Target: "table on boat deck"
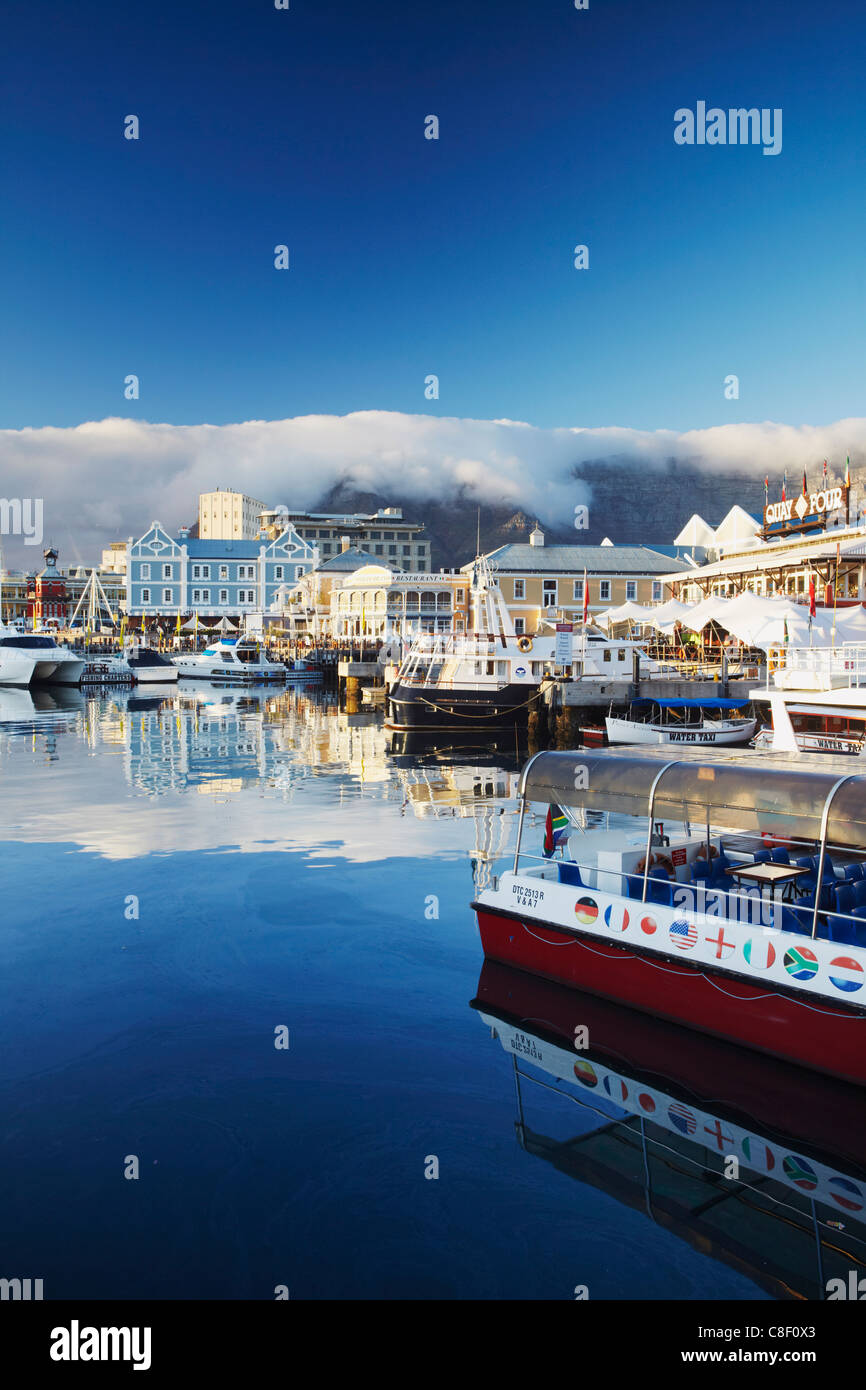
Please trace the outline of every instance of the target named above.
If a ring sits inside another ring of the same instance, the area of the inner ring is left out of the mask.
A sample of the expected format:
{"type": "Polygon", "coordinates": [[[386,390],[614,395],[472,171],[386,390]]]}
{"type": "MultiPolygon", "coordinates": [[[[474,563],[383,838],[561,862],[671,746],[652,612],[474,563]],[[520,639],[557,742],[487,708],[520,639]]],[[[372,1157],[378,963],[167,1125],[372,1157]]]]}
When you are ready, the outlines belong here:
{"type": "Polygon", "coordinates": [[[811,872],[809,868],[782,863],[770,862],[756,863],[727,868],[724,873],[735,878],[749,879],[759,884],[763,894],[763,889],[768,886],[772,889],[778,884],[792,888],[796,879],[811,872]]]}

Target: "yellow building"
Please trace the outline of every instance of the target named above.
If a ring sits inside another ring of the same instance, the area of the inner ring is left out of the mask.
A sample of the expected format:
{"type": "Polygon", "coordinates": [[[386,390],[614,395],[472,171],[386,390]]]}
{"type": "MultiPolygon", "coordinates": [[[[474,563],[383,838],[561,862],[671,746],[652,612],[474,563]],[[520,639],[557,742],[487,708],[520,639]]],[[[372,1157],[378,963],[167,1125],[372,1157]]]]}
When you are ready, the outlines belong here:
{"type": "MultiPolygon", "coordinates": [[[[546,545],[543,531],[536,525],[528,544],[510,544],[489,553],[485,558],[500,588],[518,635],[537,633],[543,621],[581,621],[584,607],[584,573],[588,589],[588,611],[590,616],[627,601],[643,604],[661,602],[670,597],[670,586],[680,572],[691,569],[686,562],[672,559],[666,554],[641,545],[546,545]]],[[[473,563],[461,567],[468,583],[473,563]]]]}

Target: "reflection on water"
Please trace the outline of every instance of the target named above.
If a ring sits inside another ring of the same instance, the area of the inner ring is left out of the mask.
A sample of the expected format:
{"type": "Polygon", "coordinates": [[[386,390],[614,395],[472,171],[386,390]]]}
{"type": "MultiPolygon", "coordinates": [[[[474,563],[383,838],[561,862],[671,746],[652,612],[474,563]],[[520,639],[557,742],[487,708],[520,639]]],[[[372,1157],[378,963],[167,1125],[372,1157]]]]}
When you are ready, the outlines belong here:
{"type": "MultiPolygon", "coordinates": [[[[817,1259],[830,1276],[841,1258],[860,1268],[862,1155],[851,1136],[864,1134],[859,1099],[811,1105],[809,1085],[754,1073],[755,1058],[703,1059],[730,1092],[721,1111],[687,1070],[710,1041],[671,1044],[617,1020],[613,1048],[583,1057],[589,1069],[576,1076],[568,1040],[572,1017],[546,996],[527,999],[483,964],[470,898],[514,852],[516,779],[527,752],[508,737],[500,742],[446,735],[436,744],[385,732],[379,712],[344,713],[326,691],[209,688],[201,685],[106,693],[0,690],[0,766],[6,809],[0,868],[5,930],[0,935],[0,1085],[5,1141],[0,1150],[6,1272],[45,1279],[47,1297],[268,1298],[284,1282],[296,1298],[572,1298],[575,1284],[588,1283],[592,1298],[756,1298],[792,1290],[818,1297],[817,1259]],[[774,1170],[729,1184],[694,1137],[613,1101],[609,1088],[638,1076],[659,1108],[681,1103],[702,1126],[716,1118],[770,1147],[789,1141],[774,1170]],[[513,1144],[511,1082],[465,1003],[475,995],[502,1038],[522,1036],[522,1060],[547,1084],[519,1097],[519,1145],[513,1144]],[[575,1133],[561,1127],[566,1092],[590,1106],[575,1133]],[[783,1167],[791,1154],[818,1175],[814,1191],[798,1186],[783,1167]],[[140,1155],[140,1185],[123,1180],[123,1157],[140,1155]],[[755,1094],[781,1097],[778,1119],[757,1104],[755,1094]],[[796,1135],[783,1130],[787,1113],[811,1117],[796,1135]],[[274,1029],[289,1028],[291,1049],[275,1051],[274,1029]],[[572,1072],[546,1068],[551,1044],[572,1072]],[[441,1163],[437,1183],[424,1178],[428,1154],[441,1163]]],[[[519,975],[519,990],[551,988],[519,975]]]]}
{"type": "Polygon", "coordinates": [[[866,1135],[860,1090],[579,993],[489,961],[484,963],[474,1004],[511,1060],[516,1104],[515,1134],[522,1149],[579,1183],[602,1190],[716,1259],[744,1272],[774,1296],[825,1299],[828,1280],[847,1281],[850,1269],[860,1278],[866,1266],[866,1135]],[[532,1126],[535,1088],[560,1096],[566,1133],[557,1136],[532,1126]]]}

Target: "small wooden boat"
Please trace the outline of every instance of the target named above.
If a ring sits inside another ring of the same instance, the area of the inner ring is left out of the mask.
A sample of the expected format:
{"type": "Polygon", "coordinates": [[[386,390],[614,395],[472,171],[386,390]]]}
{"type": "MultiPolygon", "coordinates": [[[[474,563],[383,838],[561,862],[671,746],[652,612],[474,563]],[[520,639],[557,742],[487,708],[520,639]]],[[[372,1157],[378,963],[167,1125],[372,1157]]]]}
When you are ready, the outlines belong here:
{"type": "Polygon", "coordinates": [[[608,743],[613,744],[648,745],[669,744],[734,745],[748,742],[756,733],[757,719],[736,712],[749,708],[750,701],[715,698],[700,699],[647,697],[633,701],[627,718],[608,716],[605,721],[608,743]]]}

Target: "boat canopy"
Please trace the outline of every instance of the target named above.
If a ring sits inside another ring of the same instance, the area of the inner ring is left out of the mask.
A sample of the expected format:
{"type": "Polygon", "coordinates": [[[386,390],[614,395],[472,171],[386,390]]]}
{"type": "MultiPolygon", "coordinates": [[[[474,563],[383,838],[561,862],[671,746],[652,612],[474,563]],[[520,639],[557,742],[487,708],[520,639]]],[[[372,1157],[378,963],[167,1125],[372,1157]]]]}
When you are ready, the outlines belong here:
{"type": "Polygon", "coordinates": [[[862,850],[866,845],[866,775],[806,769],[775,769],[765,765],[702,762],[696,759],[665,762],[656,757],[606,752],[594,755],[583,750],[568,752],[541,752],[524,765],[518,792],[523,801],[549,802],[658,820],[685,821],[769,834],[779,838],[827,843],[837,848],[862,850]]]}
{"type": "Polygon", "coordinates": [[[737,710],[745,707],[751,702],[747,699],[736,699],[708,697],[703,699],[689,698],[665,698],[642,696],[632,701],[632,707],[655,705],[666,709],[737,710]]]}

